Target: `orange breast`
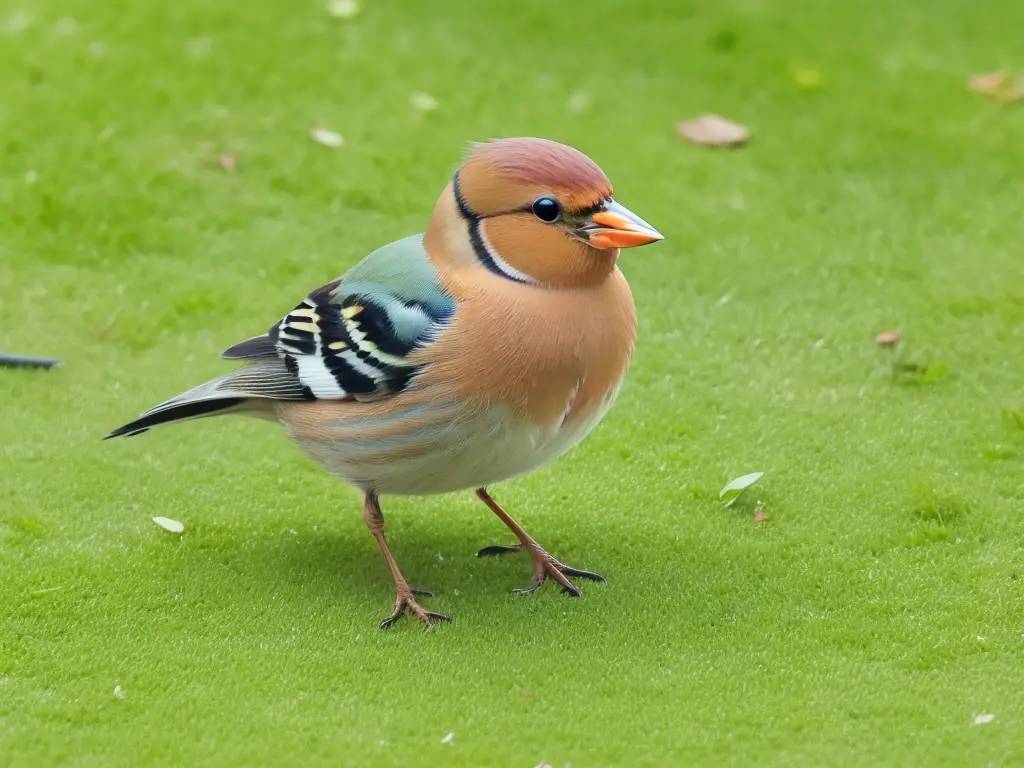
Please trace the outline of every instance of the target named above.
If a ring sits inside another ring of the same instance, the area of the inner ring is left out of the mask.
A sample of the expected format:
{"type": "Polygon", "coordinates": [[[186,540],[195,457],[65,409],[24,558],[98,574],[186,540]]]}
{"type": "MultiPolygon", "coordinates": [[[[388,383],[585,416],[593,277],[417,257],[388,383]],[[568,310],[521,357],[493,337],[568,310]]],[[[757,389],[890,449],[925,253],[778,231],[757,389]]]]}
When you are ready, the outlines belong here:
{"type": "Polygon", "coordinates": [[[458,300],[458,309],[450,327],[424,354],[433,363],[423,375],[423,385],[439,386],[458,397],[508,404],[517,417],[545,426],[563,420],[567,425],[596,413],[607,401],[607,397],[617,390],[627,370],[636,335],[636,315],[631,293],[623,274],[616,268],[599,284],[585,287],[552,289],[519,284],[480,269],[443,268],[445,284],[458,300]]]}

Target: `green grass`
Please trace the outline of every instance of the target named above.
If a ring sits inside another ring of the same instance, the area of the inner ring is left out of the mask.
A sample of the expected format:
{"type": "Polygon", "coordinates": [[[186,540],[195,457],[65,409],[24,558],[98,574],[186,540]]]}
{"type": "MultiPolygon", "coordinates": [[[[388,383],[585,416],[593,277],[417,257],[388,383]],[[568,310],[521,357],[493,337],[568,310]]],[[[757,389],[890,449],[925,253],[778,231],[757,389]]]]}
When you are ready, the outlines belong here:
{"type": "Polygon", "coordinates": [[[663,766],[671,764],[1020,765],[1024,758],[1024,434],[1012,414],[1024,412],[1024,106],[1000,106],[966,90],[967,77],[1004,66],[1020,68],[1024,5],[1014,0],[909,2],[806,0],[518,2],[369,2],[354,22],[332,20],[318,0],[130,2],[126,0],[0,0],[0,351],[58,355],[66,365],[53,373],[0,370],[0,765],[287,765],[663,766]],[[412,581],[436,592],[428,607],[455,615],[455,623],[425,634],[409,621],[385,634],[375,628],[393,601],[387,571],[361,519],[359,498],[303,458],[274,425],[239,419],[203,421],[112,444],[98,439],[151,404],[226,370],[219,350],[267,327],[302,296],[380,244],[419,230],[468,140],[522,134],[554,137],[585,149],[609,171],[620,200],[663,230],[667,242],[623,257],[642,321],[633,371],[608,421],[579,449],[550,468],[492,490],[535,537],[567,562],[608,576],[573,602],[550,587],[528,599],[509,594],[529,576],[522,559],[475,560],[477,547],[508,540],[503,528],[471,495],[384,500],[393,549],[412,581]],[[675,122],[710,110],[752,125],[756,138],[742,151],[703,151],[676,138],[675,122]],[[931,370],[897,378],[874,334],[900,326],[903,359],[931,370]],[[768,473],[727,511],[716,496],[727,480],[754,470],[768,473]],[[344,133],[346,147],[330,151],[307,138],[317,124],[344,133]],[[412,91],[432,93],[441,108],[425,116],[408,106],[412,91]],[[792,73],[817,68],[824,86],[802,90],[792,73]],[[185,522],[181,538],[153,525],[155,514],[185,522]],[[576,91],[591,97],[579,115],[566,108],[576,91]],[[238,156],[234,175],[216,165],[222,152],[238,156]]]}

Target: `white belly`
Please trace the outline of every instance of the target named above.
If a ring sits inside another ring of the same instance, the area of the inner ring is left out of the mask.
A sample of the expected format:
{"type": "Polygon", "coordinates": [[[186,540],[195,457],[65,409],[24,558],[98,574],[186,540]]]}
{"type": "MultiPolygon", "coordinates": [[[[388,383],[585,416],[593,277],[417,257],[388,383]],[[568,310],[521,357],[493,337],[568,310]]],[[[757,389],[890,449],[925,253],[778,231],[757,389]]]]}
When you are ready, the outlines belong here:
{"type": "Polygon", "coordinates": [[[300,447],[335,476],[366,490],[372,489],[382,494],[419,495],[444,493],[487,486],[534,470],[558,457],[583,439],[603,418],[615,397],[612,392],[602,407],[589,418],[581,418],[567,424],[560,422],[547,427],[515,421],[506,407],[496,406],[454,419],[423,444],[430,448],[410,456],[402,455],[405,445],[400,441],[388,441],[395,458],[383,461],[380,447],[353,443],[344,439],[322,440],[298,440],[300,447]],[[374,452],[373,461],[367,460],[368,451],[374,452]]]}

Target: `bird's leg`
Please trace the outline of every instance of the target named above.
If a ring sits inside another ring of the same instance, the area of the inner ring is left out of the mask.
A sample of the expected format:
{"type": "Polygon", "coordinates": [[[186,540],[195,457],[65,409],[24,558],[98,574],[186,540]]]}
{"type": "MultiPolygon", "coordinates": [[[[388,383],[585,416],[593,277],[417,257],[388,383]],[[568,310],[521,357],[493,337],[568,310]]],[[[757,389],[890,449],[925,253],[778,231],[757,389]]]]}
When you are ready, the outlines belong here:
{"type": "Polygon", "coordinates": [[[430,592],[410,588],[389,550],[384,535],[384,520],[377,494],[371,491],[366,494],[364,504],[364,521],[379,545],[391,572],[396,587],[396,600],[394,612],[379,624],[382,629],[390,627],[398,618],[408,611],[417,617],[424,626],[429,626],[438,621],[451,621],[451,618],[445,615],[424,610],[415,600],[414,595],[431,596],[430,592]]]}
{"type": "Polygon", "coordinates": [[[598,581],[606,581],[603,577],[594,572],[572,568],[561,563],[550,555],[512,518],[504,510],[489,494],[485,488],[478,488],[475,493],[517,537],[521,543],[517,545],[506,545],[486,547],[478,552],[476,556],[489,556],[525,550],[531,555],[533,569],[531,582],[527,588],[514,590],[520,593],[530,593],[539,588],[549,576],[562,586],[564,592],[571,596],[580,596],[579,590],[569,581],[569,577],[575,577],[598,581]]]}

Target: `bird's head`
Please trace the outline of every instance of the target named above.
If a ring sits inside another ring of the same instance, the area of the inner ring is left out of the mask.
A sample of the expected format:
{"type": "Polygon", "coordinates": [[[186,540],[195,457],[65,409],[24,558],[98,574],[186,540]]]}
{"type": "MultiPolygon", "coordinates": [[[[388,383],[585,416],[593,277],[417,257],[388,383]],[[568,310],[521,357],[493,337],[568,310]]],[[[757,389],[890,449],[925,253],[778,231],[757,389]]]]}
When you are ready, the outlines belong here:
{"type": "Polygon", "coordinates": [[[663,238],[655,229],[612,198],[612,186],[604,172],[586,155],[568,146],[541,138],[500,139],[475,146],[439,200],[427,237],[428,248],[435,244],[453,264],[483,268],[511,280],[550,286],[571,287],[599,283],[613,271],[621,249],[644,245],[663,238]]]}

